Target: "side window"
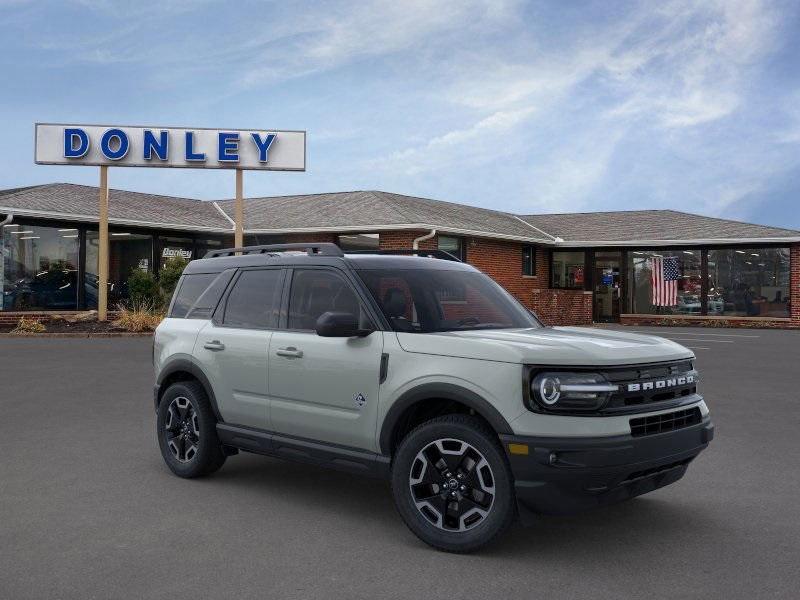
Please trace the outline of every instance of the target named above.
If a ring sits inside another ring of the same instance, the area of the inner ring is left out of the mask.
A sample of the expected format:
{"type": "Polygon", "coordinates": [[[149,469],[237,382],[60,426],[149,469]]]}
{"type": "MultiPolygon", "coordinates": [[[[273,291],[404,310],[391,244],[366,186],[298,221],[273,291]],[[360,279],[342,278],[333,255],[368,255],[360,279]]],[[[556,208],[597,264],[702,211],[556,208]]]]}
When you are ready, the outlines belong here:
{"type": "Polygon", "coordinates": [[[225,326],[243,328],[271,328],[277,326],[277,315],[279,303],[280,284],[282,273],[280,269],[244,270],[235,282],[228,296],[222,321],[225,326]]]}
{"type": "Polygon", "coordinates": [[[210,274],[195,274],[183,275],[176,293],[172,308],[169,316],[175,318],[184,318],[192,305],[195,303],[200,296],[217,277],[219,273],[212,273],[210,274]]]}
{"type": "Polygon", "coordinates": [[[527,245],[522,247],[522,273],[526,276],[536,276],[536,261],[535,246],[527,245]]]}
{"type": "Polygon", "coordinates": [[[229,283],[235,273],[235,269],[229,269],[219,274],[216,278],[207,288],[194,303],[189,310],[186,319],[209,319],[213,313],[218,303],[229,283]]]}
{"type": "Polygon", "coordinates": [[[317,319],[325,312],[346,312],[356,315],[364,327],[369,321],[363,313],[358,297],[344,279],[332,271],[320,269],[296,269],[293,274],[288,309],[288,329],[311,330],[315,328],[317,319]]]}

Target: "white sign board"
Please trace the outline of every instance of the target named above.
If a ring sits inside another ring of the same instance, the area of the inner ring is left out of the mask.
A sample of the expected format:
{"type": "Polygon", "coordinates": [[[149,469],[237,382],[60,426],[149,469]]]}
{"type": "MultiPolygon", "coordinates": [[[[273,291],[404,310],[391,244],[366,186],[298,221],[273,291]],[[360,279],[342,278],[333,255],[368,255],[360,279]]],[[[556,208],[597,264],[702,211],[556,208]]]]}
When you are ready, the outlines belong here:
{"type": "Polygon", "coordinates": [[[99,166],[197,168],[218,168],[287,171],[305,171],[306,135],[303,131],[253,130],[84,125],[37,123],[35,127],[35,163],[41,164],[99,166]]]}

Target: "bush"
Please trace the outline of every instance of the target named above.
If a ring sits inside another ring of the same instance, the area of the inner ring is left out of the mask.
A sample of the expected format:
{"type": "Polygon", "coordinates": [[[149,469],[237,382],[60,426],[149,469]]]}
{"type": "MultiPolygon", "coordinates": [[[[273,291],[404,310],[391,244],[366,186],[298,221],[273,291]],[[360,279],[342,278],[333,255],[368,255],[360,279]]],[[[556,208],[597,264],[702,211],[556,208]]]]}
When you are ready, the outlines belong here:
{"type": "Polygon", "coordinates": [[[21,317],[16,326],[11,332],[13,334],[38,333],[42,333],[46,331],[46,328],[39,319],[31,318],[21,317]]]}
{"type": "Polygon", "coordinates": [[[120,305],[118,318],[113,323],[114,326],[129,332],[137,332],[154,331],[163,319],[164,316],[160,309],[160,307],[148,302],[131,302],[130,308],[120,305]]]}
{"type": "Polygon", "coordinates": [[[129,298],[132,305],[139,305],[148,304],[154,307],[162,305],[162,300],[158,282],[153,274],[147,271],[136,268],[131,273],[127,282],[128,286],[129,298]]]}
{"type": "Polygon", "coordinates": [[[174,257],[167,260],[160,271],[159,278],[159,284],[166,304],[171,298],[179,279],[188,263],[187,261],[179,257],[174,257]]]}

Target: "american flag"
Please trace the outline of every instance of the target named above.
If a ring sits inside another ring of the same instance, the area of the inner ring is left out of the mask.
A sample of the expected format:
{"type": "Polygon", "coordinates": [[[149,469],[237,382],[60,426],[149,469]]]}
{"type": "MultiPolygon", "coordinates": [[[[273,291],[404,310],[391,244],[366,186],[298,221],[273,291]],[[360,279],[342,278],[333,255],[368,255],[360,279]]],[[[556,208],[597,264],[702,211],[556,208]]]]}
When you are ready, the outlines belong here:
{"type": "Polygon", "coordinates": [[[677,257],[651,257],[651,266],[652,300],[653,306],[673,306],[677,305],[677,288],[679,276],[678,261],[677,257]]]}

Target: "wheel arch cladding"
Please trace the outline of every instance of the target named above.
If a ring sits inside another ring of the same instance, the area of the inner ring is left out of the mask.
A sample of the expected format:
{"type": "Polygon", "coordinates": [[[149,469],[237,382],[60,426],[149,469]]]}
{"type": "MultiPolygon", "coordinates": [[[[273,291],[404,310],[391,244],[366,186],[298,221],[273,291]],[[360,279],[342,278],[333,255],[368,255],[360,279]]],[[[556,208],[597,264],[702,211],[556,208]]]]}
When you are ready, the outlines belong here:
{"type": "Polygon", "coordinates": [[[157,385],[158,391],[155,398],[155,405],[156,411],[164,393],[169,386],[180,381],[197,381],[203,388],[210,402],[214,415],[218,422],[223,422],[218,407],[215,395],[209,380],[200,368],[193,363],[187,360],[180,359],[172,362],[160,372],[157,381],[157,385]]]}
{"type": "Polygon", "coordinates": [[[390,455],[399,441],[397,433],[403,430],[410,417],[431,403],[457,404],[469,409],[484,420],[497,434],[512,434],[513,430],[502,415],[492,404],[476,393],[470,390],[453,384],[443,383],[431,383],[421,385],[405,392],[393,403],[382,423],[379,438],[379,444],[381,452],[386,455],[390,455]]]}

